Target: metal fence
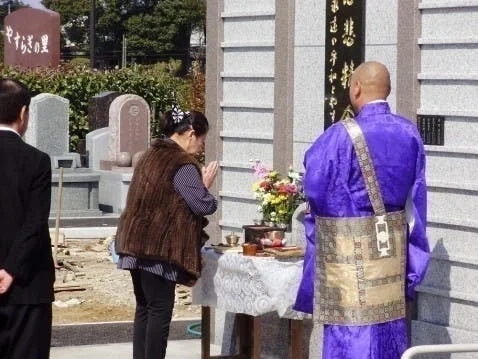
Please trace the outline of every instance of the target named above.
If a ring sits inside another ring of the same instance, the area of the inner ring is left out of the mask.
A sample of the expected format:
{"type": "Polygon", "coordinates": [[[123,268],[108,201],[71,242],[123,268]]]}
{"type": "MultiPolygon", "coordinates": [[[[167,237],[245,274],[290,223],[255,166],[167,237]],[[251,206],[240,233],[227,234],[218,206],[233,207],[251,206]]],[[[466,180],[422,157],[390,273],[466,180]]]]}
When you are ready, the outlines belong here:
{"type": "Polygon", "coordinates": [[[412,347],[407,350],[402,354],[401,359],[410,359],[422,354],[445,353],[461,353],[474,352],[478,353],[478,344],[441,344],[439,345],[423,345],[412,347]]]}

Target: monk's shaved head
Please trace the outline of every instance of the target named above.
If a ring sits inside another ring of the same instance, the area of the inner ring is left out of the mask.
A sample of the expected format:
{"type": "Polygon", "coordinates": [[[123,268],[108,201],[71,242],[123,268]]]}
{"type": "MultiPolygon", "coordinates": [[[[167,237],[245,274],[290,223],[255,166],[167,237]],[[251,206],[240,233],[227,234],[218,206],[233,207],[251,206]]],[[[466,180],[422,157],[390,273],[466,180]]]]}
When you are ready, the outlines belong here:
{"type": "Polygon", "coordinates": [[[350,79],[350,99],[354,109],[359,110],[366,103],[376,100],[385,100],[390,93],[391,87],[389,70],[381,63],[376,61],[368,61],[359,65],[353,73],[350,79]]]}

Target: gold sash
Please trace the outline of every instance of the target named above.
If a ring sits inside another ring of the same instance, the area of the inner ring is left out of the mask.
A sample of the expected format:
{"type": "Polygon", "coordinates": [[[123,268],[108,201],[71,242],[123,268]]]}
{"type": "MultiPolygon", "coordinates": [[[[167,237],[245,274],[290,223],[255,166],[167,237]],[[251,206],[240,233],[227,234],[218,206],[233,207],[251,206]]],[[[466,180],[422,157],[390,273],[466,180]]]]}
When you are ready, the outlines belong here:
{"type": "Polygon", "coordinates": [[[316,217],[317,254],[318,294],[316,298],[316,310],[314,315],[318,321],[328,324],[353,325],[363,325],[381,323],[405,317],[405,269],[407,225],[404,211],[386,213],[379,186],[364,137],[358,124],[352,118],[342,121],[352,139],[375,215],[366,217],[338,218],[316,217]]]}

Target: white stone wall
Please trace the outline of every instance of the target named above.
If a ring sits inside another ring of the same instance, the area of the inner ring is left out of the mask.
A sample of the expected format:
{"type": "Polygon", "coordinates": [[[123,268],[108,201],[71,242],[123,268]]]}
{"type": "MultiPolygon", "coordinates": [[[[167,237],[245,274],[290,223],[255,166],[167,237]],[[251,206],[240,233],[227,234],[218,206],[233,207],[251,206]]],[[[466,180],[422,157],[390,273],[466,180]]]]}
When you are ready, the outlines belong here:
{"type": "Polygon", "coordinates": [[[250,159],[259,159],[267,165],[271,165],[273,161],[274,76],[275,11],[275,1],[235,0],[224,0],[221,18],[223,29],[223,38],[221,43],[223,60],[223,68],[219,70],[222,90],[219,100],[222,111],[222,128],[220,132],[222,147],[221,169],[222,173],[222,186],[220,190],[222,216],[220,222],[222,237],[230,231],[241,232],[243,224],[250,223],[259,216],[252,194],[251,187],[254,180],[252,173],[250,159]]]}
{"type": "Polygon", "coordinates": [[[294,78],[294,157],[294,169],[303,170],[302,162],[305,151],[315,139],[319,135],[323,132],[324,124],[324,79],[325,57],[325,22],[326,0],[305,0],[296,2],[295,13],[294,78]]]}
{"type": "MultiPolygon", "coordinates": [[[[419,40],[421,63],[418,78],[420,82],[420,106],[417,112],[424,115],[441,115],[445,117],[445,146],[426,146],[427,156],[427,179],[429,186],[429,200],[428,234],[432,251],[430,267],[424,282],[419,288],[418,321],[413,323],[413,344],[446,343],[470,343],[478,341],[478,327],[475,319],[478,312],[478,295],[474,287],[478,271],[478,215],[476,211],[478,204],[478,185],[476,181],[478,173],[478,85],[478,1],[466,1],[422,0],[419,5],[422,26],[419,40]]],[[[477,353],[465,355],[452,354],[452,358],[476,358],[477,353]]]]}
{"type": "MultiPolygon", "coordinates": [[[[273,162],[275,47],[275,0],[224,0],[218,21],[222,28],[219,54],[222,66],[219,70],[219,87],[218,100],[220,108],[219,130],[222,158],[220,158],[221,172],[221,185],[219,189],[221,218],[219,218],[220,237],[212,240],[217,242],[230,232],[242,233],[243,224],[253,224],[252,220],[259,217],[251,188],[254,181],[250,159],[259,159],[266,165],[271,166],[273,162]]],[[[213,336],[213,342],[222,346],[223,353],[234,351],[234,342],[232,338],[233,316],[216,309],[214,313],[215,332],[213,336]]]]}

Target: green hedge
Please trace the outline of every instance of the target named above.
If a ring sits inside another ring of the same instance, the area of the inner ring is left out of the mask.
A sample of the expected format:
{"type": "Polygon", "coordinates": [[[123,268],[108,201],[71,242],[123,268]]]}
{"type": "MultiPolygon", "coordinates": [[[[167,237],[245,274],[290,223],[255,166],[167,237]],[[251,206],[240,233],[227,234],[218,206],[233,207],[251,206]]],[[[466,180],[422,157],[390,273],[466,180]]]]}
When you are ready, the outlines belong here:
{"type": "Polygon", "coordinates": [[[151,133],[154,138],[161,133],[161,127],[160,120],[162,112],[169,108],[172,103],[177,103],[187,108],[188,96],[190,89],[190,81],[176,76],[180,64],[174,60],[168,63],[161,63],[149,66],[137,65],[127,68],[104,71],[92,70],[83,65],[64,64],[57,69],[40,69],[28,70],[0,65],[0,76],[5,77],[13,77],[26,84],[34,94],[45,93],[52,93],[70,100],[70,121],[69,126],[71,150],[76,150],[78,139],[84,139],[88,129],[88,123],[87,119],[89,99],[94,96],[104,91],[117,91],[123,93],[135,94],[144,98],[148,103],[152,111],[151,133]]]}

